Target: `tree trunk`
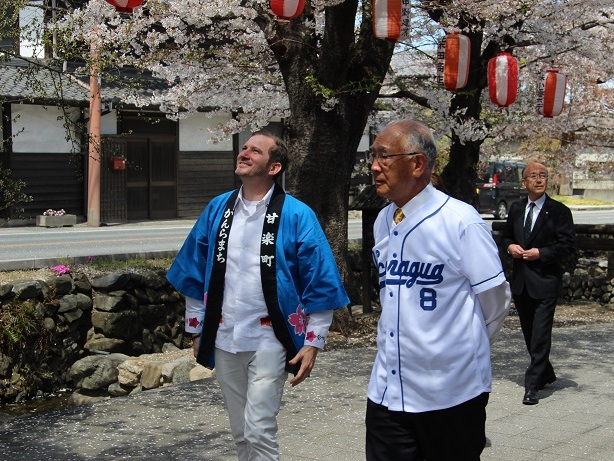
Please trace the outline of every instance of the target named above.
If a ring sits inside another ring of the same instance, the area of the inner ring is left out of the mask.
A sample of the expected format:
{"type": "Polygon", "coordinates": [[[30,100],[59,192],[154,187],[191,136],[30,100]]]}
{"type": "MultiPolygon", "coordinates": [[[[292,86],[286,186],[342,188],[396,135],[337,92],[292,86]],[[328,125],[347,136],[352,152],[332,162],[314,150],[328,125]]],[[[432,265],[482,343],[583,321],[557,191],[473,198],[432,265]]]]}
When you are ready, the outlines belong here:
{"type": "Polygon", "coordinates": [[[373,38],[370,21],[363,22],[358,37],[355,30],[355,19],[358,6],[357,0],[352,0],[326,9],[326,28],[320,42],[311,37],[312,31],[304,28],[304,22],[270,23],[263,28],[281,69],[290,103],[291,116],[286,122],[286,133],[291,155],[287,184],[289,192],[312,207],[318,216],[334,252],[343,280],[348,278],[347,259],[347,217],[350,181],[358,147],[369,115],[389,66],[394,43],[373,38]],[[322,109],[325,98],[317,92],[318,87],[306,82],[306,76],[316,81],[320,87],[330,91],[337,101],[331,110],[322,109]]]}
{"type": "MultiPolygon", "coordinates": [[[[480,149],[483,139],[475,140],[462,140],[453,129],[451,136],[449,163],[443,168],[442,176],[446,187],[451,196],[474,205],[476,198],[475,182],[477,178],[476,168],[479,160],[480,149]]],[[[462,89],[457,91],[452,100],[450,108],[450,114],[455,116],[457,123],[461,126],[468,122],[474,123],[479,121],[482,109],[481,102],[481,94],[486,85],[486,69],[481,54],[483,36],[481,32],[467,33],[471,41],[471,57],[468,84],[462,89]]]]}
{"type": "Polygon", "coordinates": [[[475,204],[476,196],[475,182],[477,178],[476,168],[479,158],[480,148],[482,141],[466,141],[463,145],[457,135],[453,133],[450,151],[449,161],[443,171],[442,177],[448,192],[453,197],[471,204],[475,204]]]}

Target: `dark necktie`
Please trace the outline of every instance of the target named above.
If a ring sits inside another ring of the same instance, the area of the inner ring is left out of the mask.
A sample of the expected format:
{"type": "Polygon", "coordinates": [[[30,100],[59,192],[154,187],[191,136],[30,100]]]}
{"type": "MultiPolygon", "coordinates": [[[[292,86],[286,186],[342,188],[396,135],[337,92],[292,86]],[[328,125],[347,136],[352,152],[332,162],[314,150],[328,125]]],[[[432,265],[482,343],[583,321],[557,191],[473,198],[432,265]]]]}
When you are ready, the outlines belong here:
{"type": "Polygon", "coordinates": [[[405,217],[403,212],[401,208],[397,208],[395,211],[393,216],[393,220],[395,224],[399,224],[404,218],[405,217]]]}
{"type": "Polygon", "coordinates": [[[524,238],[525,242],[528,241],[531,231],[533,219],[533,209],[536,203],[532,202],[529,205],[529,209],[527,215],[524,226],[524,238]]]}

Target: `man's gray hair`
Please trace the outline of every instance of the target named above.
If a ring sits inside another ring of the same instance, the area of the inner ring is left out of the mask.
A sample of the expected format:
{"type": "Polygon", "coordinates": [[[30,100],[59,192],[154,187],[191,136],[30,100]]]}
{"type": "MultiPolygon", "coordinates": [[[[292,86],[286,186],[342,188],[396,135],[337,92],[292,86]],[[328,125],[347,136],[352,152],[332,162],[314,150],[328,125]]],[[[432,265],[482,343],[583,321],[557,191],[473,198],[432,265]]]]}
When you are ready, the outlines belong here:
{"type": "Polygon", "coordinates": [[[390,123],[388,126],[396,126],[404,136],[403,141],[406,152],[418,152],[424,154],[427,158],[427,165],[430,170],[434,168],[437,157],[437,148],[433,134],[428,126],[421,122],[413,120],[403,120],[390,123]]]}

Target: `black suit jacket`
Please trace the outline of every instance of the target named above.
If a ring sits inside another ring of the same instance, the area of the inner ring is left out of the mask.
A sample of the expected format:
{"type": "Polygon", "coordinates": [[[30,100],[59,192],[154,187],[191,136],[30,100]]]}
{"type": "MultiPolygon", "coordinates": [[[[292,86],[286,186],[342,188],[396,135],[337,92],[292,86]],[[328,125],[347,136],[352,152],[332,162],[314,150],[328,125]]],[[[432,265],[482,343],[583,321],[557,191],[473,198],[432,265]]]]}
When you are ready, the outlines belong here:
{"type": "Polygon", "coordinates": [[[512,244],[518,244],[525,249],[539,248],[540,259],[533,261],[525,261],[514,257],[511,290],[514,295],[521,294],[525,286],[529,297],[536,299],[554,298],[560,296],[562,289],[562,259],[575,251],[575,232],[572,214],[568,207],[546,195],[546,199],[534,225],[528,241],[524,242],[524,214],[529,199],[520,200],[513,203],[510,208],[506,224],[502,234],[501,244],[505,250],[512,244]]]}

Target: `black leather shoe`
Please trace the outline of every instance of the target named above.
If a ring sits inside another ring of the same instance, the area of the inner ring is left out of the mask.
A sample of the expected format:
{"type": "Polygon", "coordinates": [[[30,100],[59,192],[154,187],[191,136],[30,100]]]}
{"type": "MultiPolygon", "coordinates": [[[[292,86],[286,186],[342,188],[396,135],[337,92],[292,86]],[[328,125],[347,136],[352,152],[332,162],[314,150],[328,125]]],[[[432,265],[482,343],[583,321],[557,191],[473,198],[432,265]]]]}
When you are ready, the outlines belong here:
{"type": "Polygon", "coordinates": [[[527,390],[524,395],[522,402],[523,404],[528,405],[534,405],[539,403],[538,394],[539,393],[535,390],[527,390]]]}
{"type": "Polygon", "coordinates": [[[546,386],[555,382],[557,378],[556,379],[556,375],[552,374],[554,375],[551,375],[545,379],[544,379],[543,383],[539,386],[539,390],[544,389],[546,386]]]}

